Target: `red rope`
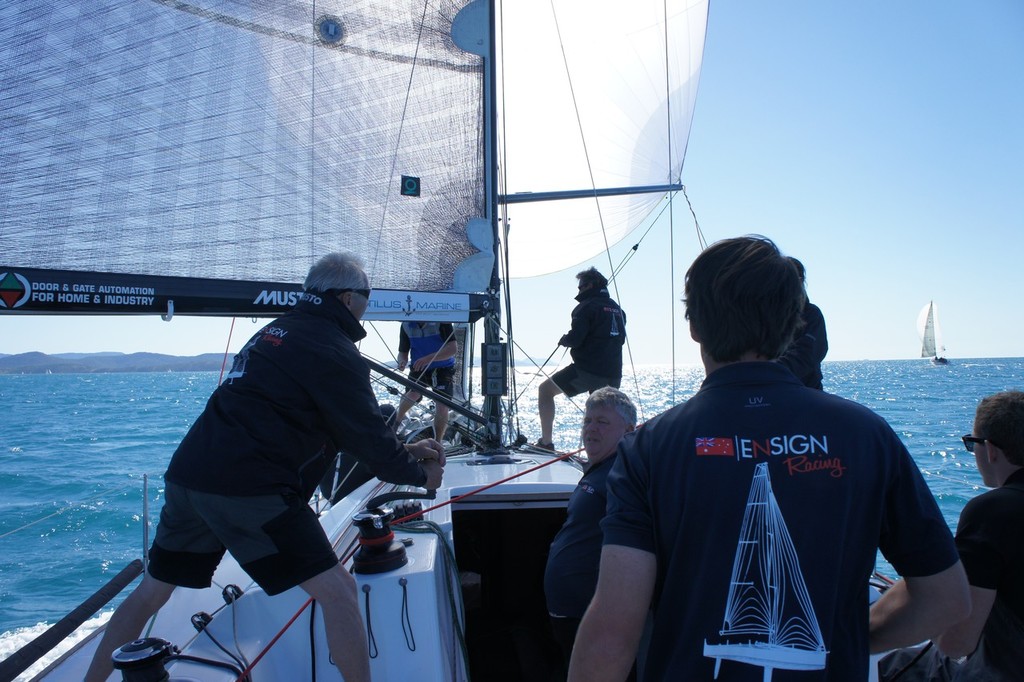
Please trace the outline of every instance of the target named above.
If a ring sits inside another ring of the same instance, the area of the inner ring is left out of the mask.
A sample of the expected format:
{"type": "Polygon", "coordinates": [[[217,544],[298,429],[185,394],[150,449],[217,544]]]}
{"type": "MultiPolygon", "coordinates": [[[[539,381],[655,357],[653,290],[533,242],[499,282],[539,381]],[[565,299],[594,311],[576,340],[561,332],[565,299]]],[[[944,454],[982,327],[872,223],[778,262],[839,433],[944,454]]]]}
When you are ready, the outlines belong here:
{"type": "Polygon", "coordinates": [[[398,524],[410,520],[423,515],[427,513],[459,501],[527,474],[568,458],[581,452],[584,448],[580,448],[574,451],[567,452],[547,462],[530,468],[469,492],[433,506],[398,519],[391,523],[398,524]]]}
{"type": "Polygon", "coordinates": [[[310,604],[314,601],[311,596],[306,601],[284,626],[267,644],[250,664],[245,668],[240,676],[236,678],[236,682],[244,682],[256,665],[265,655],[276,642],[284,635],[287,630],[310,604]]]}
{"type": "MultiPolygon", "coordinates": [[[[551,460],[469,492],[415,513],[414,513],[392,522],[398,524],[451,504],[545,467],[568,458],[581,452],[583,447],[574,451],[566,452],[551,460]]],[[[242,682],[257,664],[269,651],[272,646],[278,641],[297,619],[301,614],[313,601],[311,596],[267,644],[236,680],[236,682],[242,682]]],[[[342,564],[354,554],[354,550],[343,559],[342,564]]]]}

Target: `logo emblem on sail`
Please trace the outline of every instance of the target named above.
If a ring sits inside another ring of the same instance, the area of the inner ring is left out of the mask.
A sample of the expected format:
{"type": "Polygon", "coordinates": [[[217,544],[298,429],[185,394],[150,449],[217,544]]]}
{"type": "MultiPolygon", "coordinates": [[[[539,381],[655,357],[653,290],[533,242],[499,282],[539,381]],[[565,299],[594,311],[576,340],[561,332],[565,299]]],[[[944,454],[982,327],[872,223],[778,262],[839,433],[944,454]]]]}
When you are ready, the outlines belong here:
{"type": "Polygon", "coordinates": [[[824,669],[827,654],[818,622],[791,537],[772,490],[766,462],[756,466],[745,511],[733,566],[723,623],[720,633],[724,641],[719,644],[704,643],[704,656],[715,659],[715,678],[719,676],[722,658],[764,668],[764,682],[770,682],[773,669],[800,670],[824,669]]]}

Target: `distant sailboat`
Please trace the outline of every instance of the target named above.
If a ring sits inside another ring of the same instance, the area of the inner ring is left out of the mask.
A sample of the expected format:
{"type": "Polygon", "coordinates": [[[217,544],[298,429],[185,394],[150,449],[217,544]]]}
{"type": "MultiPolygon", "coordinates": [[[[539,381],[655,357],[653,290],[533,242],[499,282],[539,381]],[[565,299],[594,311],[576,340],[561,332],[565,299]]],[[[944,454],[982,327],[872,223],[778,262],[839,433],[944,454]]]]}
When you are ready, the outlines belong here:
{"type": "Polygon", "coordinates": [[[922,340],[921,358],[930,358],[934,364],[948,364],[948,360],[945,356],[946,349],[941,340],[941,333],[938,321],[937,308],[931,300],[921,311],[918,318],[918,330],[922,340]]]}
{"type": "Polygon", "coordinates": [[[735,557],[721,633],[724,638],[735,638],[720,644],[704,643],[704,656],[716,659],[715,674],[716,679],[723,659],[764,667],[763,682],[770,682],[773,669],[816,670],[825,668],[827,652],[794,545],[773,493],[766,463],[760,463],[756,467],[745,511],[735,557]]]}

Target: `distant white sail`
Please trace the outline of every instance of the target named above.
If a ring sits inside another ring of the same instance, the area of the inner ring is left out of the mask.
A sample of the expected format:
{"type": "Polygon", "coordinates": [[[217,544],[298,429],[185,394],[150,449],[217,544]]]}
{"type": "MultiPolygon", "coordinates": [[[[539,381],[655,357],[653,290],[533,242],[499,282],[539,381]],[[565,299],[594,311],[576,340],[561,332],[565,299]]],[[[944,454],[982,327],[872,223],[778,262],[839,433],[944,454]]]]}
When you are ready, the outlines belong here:
{"type": "Polygon", "coordinates": [[[946,349],[942,342],[940,328],[938,322],[938,312],[935,303],[931,301],[920,310],[918,318],[918,332],[922,342],[921,358],[944,358],[946,349]]]}
{"type": "Polygon", "coordinates": [[[721,633],[725,641],[718,644],[704,643],[704,656],[716,659],[715,674],[716,678],[723,659],[764,667],[764,682],[769,682],[773,669],[816,670],[825,668],[827,652],[794,545],[772,490],[766,462],[756,466],[737,545],[721,633]]]}

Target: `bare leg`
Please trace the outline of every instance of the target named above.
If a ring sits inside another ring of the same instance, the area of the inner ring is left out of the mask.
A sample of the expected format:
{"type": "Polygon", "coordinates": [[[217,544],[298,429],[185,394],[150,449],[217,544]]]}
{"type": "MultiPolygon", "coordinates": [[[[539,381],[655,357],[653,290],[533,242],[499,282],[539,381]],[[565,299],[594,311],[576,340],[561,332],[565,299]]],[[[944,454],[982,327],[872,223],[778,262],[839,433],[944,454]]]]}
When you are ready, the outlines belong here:
{"type": "Polygon", "coordinates": [[[434,436],[439,442],[443,440],[449,420],[449,407],[440,403],[435,403],[434,428],[434,436]]]}
{"type": "Polygon", "coordinates": [[[114,612],[110,619],[85,677],[85,682],[101,682],[107,680],[113,671],[111,656],[115,649],[138,638],[146,623],[166,602],[175,588],[174,586],[156,579],[146,574],[139,585],[114,612]]]}
{"type": "Polygon", "coordinates": [[[555,413],[555,407],[554,398],[563,392],[550,378],[542,382],[538,388],[538,412],[541,425],[541,437],[540,442],[547,444],[552,443],[552,438],[553,424],[555,413]]]}
{"type": "Polygon", "coordinates": [[[304,582],[300,586],[319,603],[322,608],[328,645],[333,659],[346,682],[370,682],[370,672],[367,642],[361,615],[359,609],[357,587],[354,579],[340,564],[304,582]]]}
{"type": "Polygon", "coordinates": [[[411,390],[406,392],[400,401],[393,424],[393,428],[397,431],[404,418],[413,405],[421,399],[421,394],[411,390]]]}

